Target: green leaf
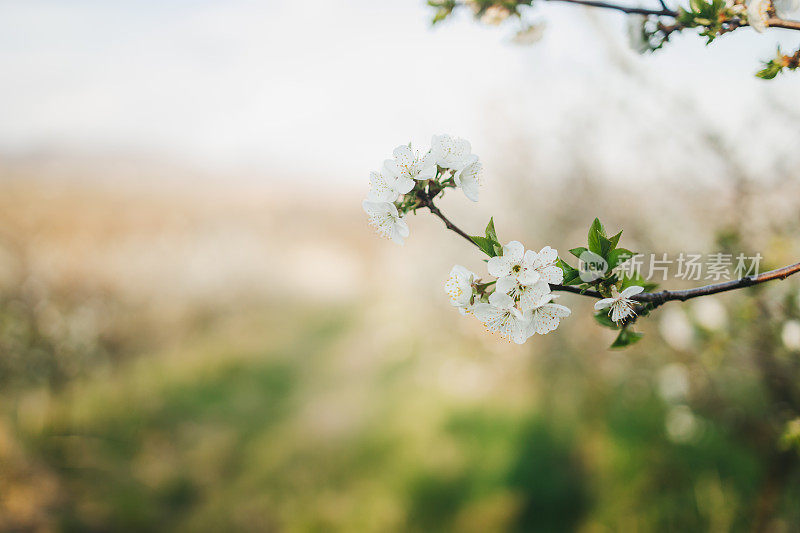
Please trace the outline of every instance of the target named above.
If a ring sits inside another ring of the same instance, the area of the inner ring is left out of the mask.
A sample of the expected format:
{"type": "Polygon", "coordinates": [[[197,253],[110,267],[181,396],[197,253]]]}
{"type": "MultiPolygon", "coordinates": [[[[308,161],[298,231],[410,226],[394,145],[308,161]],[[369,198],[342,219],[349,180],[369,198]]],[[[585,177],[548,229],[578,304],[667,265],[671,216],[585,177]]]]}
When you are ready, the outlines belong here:
{"type": "Polygon", "coordinates": [[[610,252],[608,257],[609,269],[612,269],[622,264],[636,254],[624,248],[616,248],[610,252]]]}
{"type": "Polygon", "coordinates": [[[763,79],[774,79],[784,68],[782,64],[774,60],[765,63],[765,68],[758,72],[756,76],[763,79]]]}
{"type": "Polygon", "coordinates": [[[642,333],[635,332],[628,328],[623,328],[611,346],[612,349],[624,348],[633,344],[639,341],[643,337],[642,333]]]}
{"type": "Polygon", "coordinates": [[[610,252],[614,247],[612,241],[604,236],[600,236],[600,241],[601,251],[600,255],[605,259],[607,259],[610,252]]]}
{"type": "Polygon", "coordinates": [[[499,254],[495,253],[494,244],[491,240],[484,237],[478,236],[471,236],[472,241],[476,243],[481,250],[490,257],[494,257],[499,254]]]}
{"type": "Polygon", "coordinates": [[[580,274],[579,270],[572,267],[559,258],[557,261],[557,265],[562,269],[564,275],[564,279],[563,283],[566,285],[572,285],[581,283],[580,274]]]}
{"type": "Polygon", "coordinates": [[[587,248],[583,247],[577,247],[569,250],[571,254],[575,256],[576,258],[580,258],[580,257],[583,253],[587,251],[587,248]]]}
{"type": "Polygon", "coordinates": [[[611,320],[608,314],[607,310],[601,310],[594,314],[595,320],[601,325],[613,329],[619,329],[619,326],[611,320]]]}
{"type": "Polygon", "coordinates": [[[624,230],[620,230],[616,235],[612,236],[609,240],[611,243],[611,250],[615,250],[617,246],[621,236],[624,230]]]}
{"type": "Polygon", "coordinates": [[[602,252],[602,243],[601,238],[605,238],[605,230],[598,218],[595,218],[588,232],[588,246],[591,251],[605,257],[602,252]]]}
{"type": "Polygon", "coordinates": [[[486,237],[494,242],[498,242],[498,241],[493,220],[493,217],[491,217],[489,222],[486,227],[485,233],[486,237]]]}

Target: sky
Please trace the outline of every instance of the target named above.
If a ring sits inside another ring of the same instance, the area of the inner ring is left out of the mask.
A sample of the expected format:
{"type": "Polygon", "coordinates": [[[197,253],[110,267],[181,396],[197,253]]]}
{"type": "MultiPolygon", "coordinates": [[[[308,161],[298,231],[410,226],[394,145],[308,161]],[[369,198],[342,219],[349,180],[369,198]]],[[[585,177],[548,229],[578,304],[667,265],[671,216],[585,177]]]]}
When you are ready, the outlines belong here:
{"type": "MultiPolygon", "coordinates": [[[[488,150],[502,125],[502,116],[513,116],[516,122],[535,125],[539,134],[561,127],[576,105],[596,101],[599,108],[608,94],[633,102],[647,99],[644,88],[623,81],[612,66],[601,34],[610,34],[617,45],[624,45],[623,15],[603,12],[588,16],[584,9],[552,3],[535,8],[530,19],[548,23],[543,40],[529,47],[510,43],[515,26],[485,27],[464,16],[431,29],[431,10],[420,0],[265,1],[157,0],[123,1],[0,0],[0,155],[50,150],[90,153],[116,152],[156,155],[211,168],[256,168],[337,181],[362,181],[398,143],[426,144],[432,134],[446,132],[465,137],[488,150]]],[[[628,51],[625,59],[658,84],[693,101],[728,129],[747,128],[736,111],[772,98],[799,110],[800,73],[769,83],[753,78],[761,59],[772,56],[777,42],[796,46],[800,40],[791,31],[759,34],[744,28],[706,48],[696,36],[680,37],[657,54],[640,57],[628,51]]]]}

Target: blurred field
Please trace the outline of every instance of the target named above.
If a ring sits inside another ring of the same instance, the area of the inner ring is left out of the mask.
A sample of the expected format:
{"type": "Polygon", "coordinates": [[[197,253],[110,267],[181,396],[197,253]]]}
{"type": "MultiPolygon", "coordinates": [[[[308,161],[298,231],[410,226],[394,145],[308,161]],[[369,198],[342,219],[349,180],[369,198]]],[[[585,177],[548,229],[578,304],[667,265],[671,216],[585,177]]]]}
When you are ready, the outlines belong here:
{"type": "MultiPolygon", "coordinates": [[[[0,193],[0,530],[359,531],[796,531],[800,526],[798,455],[778,445],[798,399],[799,351],[781,339],[784,321],[800,317],[800,295],[796,279],[687,306],[669,306],[643,326],[647,338],[625,353],[606,350],[615,334],[592,323],[589,301],[565,296],[574,313],[558,332],[517,347],[492,337],[450,308],[441,286],[453,262],[481,270],[480,258],[427,216],[411,219],[411,238],[403,249],[372,235],[359,208],[360,191],[314,193],[273,187],[228,188],[223,179],[194,183],[160,180],[161,171],[132,169],[140,185],[92,180],[99,163],[16,161],[5,164],[0,193]]],[[[514,201],[527,182],[522,172],[509,166],[502,173],[508,196],[489,193],[489,205],[503,208],[497,223],[501,236],[566,248],[581,244],[588,222],[598,213],[611,229],[624,225],[630,247],[664,250],[758,249],[777,266],[799,255],[797,177],[750,200],[744,228],[730,214],[731,197],[713,193],[715,185],[694,182],[690,191],[676,192],[667,184],[634,209],[594,212],[597,205],[634,205],[637,192],[604,191],[581,169],[566,171],[523,207],[514,201]],[[563,211],[562,198],[593,212],[563,211]],[[658,210],[660,217],[640,217],[642,210],[658,210]]],[[[443,204],[472,229],[486,223],[487,206],[470,212],[462,199],[448,196],[443,204]]]]}

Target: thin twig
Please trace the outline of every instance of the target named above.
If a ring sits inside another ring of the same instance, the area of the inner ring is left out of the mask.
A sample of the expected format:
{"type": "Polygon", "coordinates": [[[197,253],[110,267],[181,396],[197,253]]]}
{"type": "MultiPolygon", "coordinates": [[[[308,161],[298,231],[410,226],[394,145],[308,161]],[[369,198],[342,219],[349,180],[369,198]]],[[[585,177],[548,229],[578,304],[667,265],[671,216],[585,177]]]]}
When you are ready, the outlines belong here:
{"type": "MultiPolygon", "coordinates": [[[[628,14],[637,14],[649,16],[677,18],[678,11],[670,9],[663,0],[659,0],[662,9],[650,9],[623,5],[610,2],[595,0],[541,0],[549,2],[560,2],[619,11],[628,14]]],[[[766,22],[767,27],[795,30],[800,30],[800,21],[787,20],[776,17],[771,17],[766,22]]],[[[748,24],[744,22],[738,21],[736,26],[747,26],[748,24]]],[[[466,5],[462,2],[457,2],[461,5],[466,5]]]]}
{"type": "Polygon", "coordinates": [[[788,29],[795,30],[800,30],[800,21],[787,20],[774,17],[768,19],[766,23],[769,27],[788,29]]]}
{"type": "Polygon", "coordinates": [[[691,289],[679,290],[666,290],[653,293],[642,293],[632,298],[642,302],[649,302],[658,305],[667,301],[677,300],[684,301],[689,299],[743,288],[778,279],[782,280],[791,275],[800,271],[800,262],[794,264],[760,274],[756,276],[749,276],[734,280],[717,284],[713,284],[691,289]]]}
{"type": "MultiPolygon", "coordinates": [[[[682,290],[664,290],[652,293],[644,292],[632,297],[633,300],[658,306],[668,301],[684,301],[694,298],[748,287],[778,279],[782,280],[800,271],[800,262],[760,274],[726,282],[682,290]]],[[[480,249],[477,243],[473,241],[469,235],[454,224],[433,204],[433,197],[423,192],[419,192],[420,206],[425,207],[432,213],[443,221],[448,229],[456,233],[480,249]]],[[[556,291],[568,292],[593,298],[604,298],[602,294],[593,290],[585,290],[578,287],[556,284],[550,284],[551,290],[556,291]]]]}
{"type": "Polygon", "coordinates": [[[627,6],[607,2],[591,0],[544,0],[551,2],[562,2],[598,8],[616,10],[628,14],[634,14],[658,16],[666,16],[674,18],[679,14],[676,11],[668,9],[665,5],[660,9],[651,9],[627,6]]]}

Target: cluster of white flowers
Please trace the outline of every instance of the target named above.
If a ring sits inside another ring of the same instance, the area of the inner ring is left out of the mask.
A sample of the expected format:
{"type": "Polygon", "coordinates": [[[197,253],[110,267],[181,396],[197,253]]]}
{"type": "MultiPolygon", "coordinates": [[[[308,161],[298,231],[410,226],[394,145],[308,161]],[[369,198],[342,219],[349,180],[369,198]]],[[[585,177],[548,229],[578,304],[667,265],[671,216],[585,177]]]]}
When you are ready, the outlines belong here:
{"type": "Polygon", "coordinates": [[[571,311],[567,307],[551,302],[556,296],[551,293],[550,285],[563,283],[563,270],[556,264],[558,252],[547,245],[538,252],[531,250],[526,251],[519,241],[512,241],[502,247],[502,255],[490,258],[487,265],[489,274],[497,278],[494,282],[481,283],[476,274],[459,265],[454,266],[444,286],[453,306],[458,307],[463,314],[472,313],[486,326],[488,330],[516,343],[521,344],[536,333],[545,334],[557,328],[562,319],[570,315],[571,311]],[[487,292],[493,284],[494,292],[487,292]]]}
{"type": "Polygon", "coordinates": [[[414,200],[418,191],[424,191],[426,186],[434,183],[441,189],[452,187],[461,188],[466,196],[474,202],[478,201],[482,167],[477,156],[471,153],[471,144],[466,140],[445,135],[433,135],[430,150],[423,154],[415,151],[408,145],[398,146],[393,152],[393,158],[385,160],[381,171],[370,173],[370,192],[362,204],[364,211],[368,214],[370,224],[374,226],[379,234],[401,245],[409,234],[409,229],[404,217],[406,210],[414,208],[414,200]]]}

